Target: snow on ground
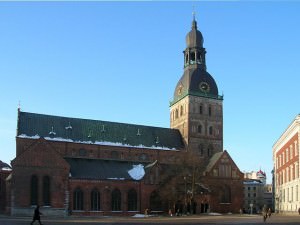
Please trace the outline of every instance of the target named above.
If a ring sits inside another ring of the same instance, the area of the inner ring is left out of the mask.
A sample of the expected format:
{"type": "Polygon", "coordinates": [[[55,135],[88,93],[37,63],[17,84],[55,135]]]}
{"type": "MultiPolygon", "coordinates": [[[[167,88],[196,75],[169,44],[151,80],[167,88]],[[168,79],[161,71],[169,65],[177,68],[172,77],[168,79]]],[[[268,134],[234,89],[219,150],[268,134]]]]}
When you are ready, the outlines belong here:
{"type": "Polygon", "coordinates": [[[213,216],[219,216],[223,214],[212,212],[207,214],[213,216]]]}
{"type": "Polygon", "coordinates": [[[131,217],[138,218],[143,218],[148,217],[146,215],[142,214],[136,214],[131,217]]]}

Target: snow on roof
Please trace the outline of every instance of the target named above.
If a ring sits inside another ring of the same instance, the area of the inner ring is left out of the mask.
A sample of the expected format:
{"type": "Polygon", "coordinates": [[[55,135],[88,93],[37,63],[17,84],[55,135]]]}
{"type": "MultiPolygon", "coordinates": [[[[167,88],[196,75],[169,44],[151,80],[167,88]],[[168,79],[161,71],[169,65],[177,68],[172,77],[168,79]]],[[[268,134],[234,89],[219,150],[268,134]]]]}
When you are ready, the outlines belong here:
{"type": "Polygon", "coordinates": [[[137,164],[139,165],[133,165],[133,168],[132,169],[128,171],[128,173],[132,179],[136,180],[140,180],[144,177],[145,173],[144,166],[141,164],[137,164]]]}
{"type": "MultiPolygon", "coordinates": [[[[174,148],[163,147],[157,146],[153,146],[149,147],[139,144],[141,145],[133,146],[131,145],[118,142],[112,142],[102,141],[104,142],[96,141],[95,142],[89,141],[79,141],[57,137],[44,137],[45,140],[52,141],[69,142],[87,144],[105,145],[112,146],[116,146],[127,147],[138,148],[155,149],[162,150],[166,150],[179,151],[174,148]]],[[[27,136],[26,134],[22,134],[17,136],[18,138],[37,139],[42,138],[37,134],[33,136],[27,136]]]]}

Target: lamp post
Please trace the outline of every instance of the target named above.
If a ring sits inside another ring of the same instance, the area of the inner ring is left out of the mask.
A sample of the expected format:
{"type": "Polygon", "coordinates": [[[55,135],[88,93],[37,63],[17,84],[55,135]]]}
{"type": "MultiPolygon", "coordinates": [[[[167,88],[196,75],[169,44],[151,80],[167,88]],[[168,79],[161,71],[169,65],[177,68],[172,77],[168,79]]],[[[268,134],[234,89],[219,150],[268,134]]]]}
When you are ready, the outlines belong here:
{"type": "Polygon", "coordinates": [[[184,211],[186,214],[187,202],[187,187],[186,176],[184,176],[185,188],[185,194],[184,207],[184,211]]]}
{"type": "Polygon", "coordinates": [[[250,205],[250,214],[253,214],[253,203],[250,203],[249,207],[250,205]]]}

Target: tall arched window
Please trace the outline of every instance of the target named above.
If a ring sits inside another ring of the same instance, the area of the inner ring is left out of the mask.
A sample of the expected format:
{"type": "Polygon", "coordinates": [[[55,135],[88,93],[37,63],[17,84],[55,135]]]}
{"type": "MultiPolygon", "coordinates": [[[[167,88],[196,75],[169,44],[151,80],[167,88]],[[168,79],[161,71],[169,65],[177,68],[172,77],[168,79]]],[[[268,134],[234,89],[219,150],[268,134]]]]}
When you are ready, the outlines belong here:
{"type": "Polygon", "coordinates": [[[209,135],[213,135],[213,127],[211,125],[209,128],[209,135]]]}
{"type": "Polygon", "coordinates": [[[136,211],[137,209],[137,193],[134,189],[130,189],[132,190],[129,190],[128,195],[128,211],[136,211]]]}
{"type": "Polygon", "coordinates": [[[211,116],[212,114],[212,110],[211,106],[209,106],[208,111],[208,115],[211,116]]]}
{"type": "Polygon", "coordinates": [[[112,202],[111,200],[111,203],[112,211],[121,211],[121,193],[119,189],[114,189],[111,195],[112,202]]]}
{"type": "Polygon", "coordinates": [[[209,145],[207,151],[207,155],[208,157],[212,155],[213,150],[213,146],[211,145],[209,145]]]}
{"type": "Polygon", "coordinates": [[[100,211],[100,194],[98,190],[97,189],[93,189],[91,193],[91,210],[94,211],[100,211]]]}
{"type": "Polygon", "coordinates": [[[202,125],[198,125],[198,133],[200,133],[201,135],[202,131],[202,125]]]}
{"type": "Polygon", "coordinates": [[[155,191],[153,191],[150,196],[150,207],[152,211],[162,211],[162,207],[161,200],[159,193],[155,191]]]}
{"type": "Polygon", "coordinates": [[[221,193],[221,203],[231,203],[231,190],[229,186],[224,186],[221,193]]]}
{"type": "Polygon", "coordinates": [[[73,193],[73,210],[83,210],[83,201],[84,197],[83,192],[80,188],[76,188],[73,193]]]}
{"type": "Polygon", "coordinates": [[[31,202],[30,200],[31,205],[37,205],[38,203],[38,177],[35,175],[34,174],[31,178],[30,190],[31,202]]]}
{"type": "Polygon", "coordinates": [[[204,152],[204,148],[202,144],[199,144],[198,148],[199,148],[200,157],[201,156],[203,156],[204,152]]]}
{"type": "Polygon", "coordinates": [[[50,206],[50,177],[48,176],[44,176],[43,179],[43,204],[46,206],[50,206]]]}
{"type": "Polygon", "coordinates": [[[183,106],[181,104],[180,109],[180,116],[184,115],[183,114],[183,106]]]}

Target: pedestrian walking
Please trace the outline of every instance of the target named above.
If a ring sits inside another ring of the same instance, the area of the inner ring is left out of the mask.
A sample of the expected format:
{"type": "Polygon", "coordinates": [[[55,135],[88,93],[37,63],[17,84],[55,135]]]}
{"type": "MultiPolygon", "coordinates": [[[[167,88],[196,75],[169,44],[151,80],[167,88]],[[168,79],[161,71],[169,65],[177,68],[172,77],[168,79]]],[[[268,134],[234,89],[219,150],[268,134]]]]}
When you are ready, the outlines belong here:
{"type": "Polygon", "coordinates": [[[265,204],[262,210],[263,220],[265,223],[266,221],[266,220],[268,216],[268,214],[266,213],[268,213],[266,205],[265,204]]]}
{"type": "Polygon", "coordinates": [[[37,220],[38,221],[40,225],[42,225],[41,221],[40,220],[40,215],[41,215],[43,214],[39,211],[39,207],[38,204],[34,211],[33,219],[31,223],[31,225],[33,225],[33,223],[37,220]]]}
{"type": "Polygon", "coordinates": [[[267,214],[270,219],[272,212],[270,208],[269,207],[268,212],[267,214]]]}

